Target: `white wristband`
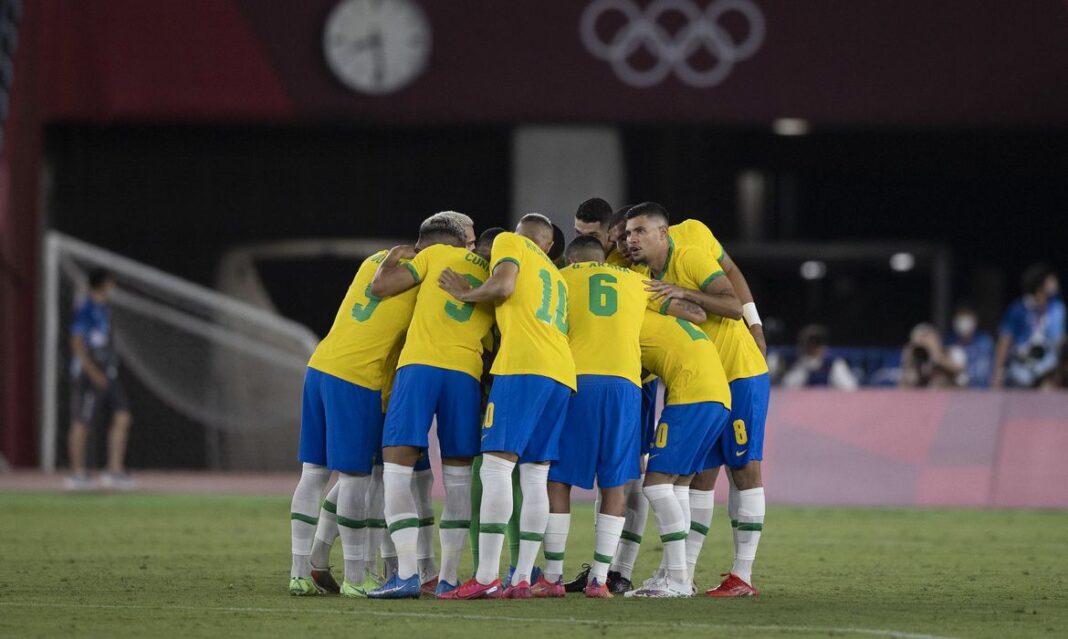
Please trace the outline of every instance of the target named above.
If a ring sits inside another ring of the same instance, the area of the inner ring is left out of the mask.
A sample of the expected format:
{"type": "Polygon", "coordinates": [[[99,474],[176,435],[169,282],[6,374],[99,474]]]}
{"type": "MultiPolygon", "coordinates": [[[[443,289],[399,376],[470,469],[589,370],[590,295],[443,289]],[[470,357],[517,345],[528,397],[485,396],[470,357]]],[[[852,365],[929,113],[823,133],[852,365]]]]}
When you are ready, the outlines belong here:
{"type": "Polygon", "coordinates": [[[742,305],[742,311],[743,317],[748,326],[761,325],[762,323],[756,307],[755,303],[751,302],[742,305]]]}

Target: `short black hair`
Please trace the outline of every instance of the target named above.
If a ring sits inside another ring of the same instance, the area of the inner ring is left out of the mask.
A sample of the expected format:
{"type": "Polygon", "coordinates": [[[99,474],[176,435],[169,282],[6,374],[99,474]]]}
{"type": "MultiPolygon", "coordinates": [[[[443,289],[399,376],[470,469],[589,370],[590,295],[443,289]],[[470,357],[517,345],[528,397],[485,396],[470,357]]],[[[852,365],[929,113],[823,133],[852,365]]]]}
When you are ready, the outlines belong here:
{"type": "Polygon", "coordinates": [[[614,228],[620,224],[624,224],[626,220],[626,213],[632,207],[628,206],[624,207],[613,212],[608,224],[608,229],[614,228]]]}
{"type": "Polygon", "coordinates": [[[444,217],[430,217],[420,225],[418,244],[423,247],[437,243],[447,243],[462,247],[467,245],[463,226],[456,220],[444,217]]]}
{"type": "Polygon", "coordinates": [[[594,261],[599,262],[603,262],[605,258],[605,253],[604,248],[600,241],[591,236],[577,236],[567,247],[565,253],[568,260],[574,262],[594,261]],[[577,259],[580,255],[582,259],[577,259]]]}
{"type": "Polygon", "coordinates": [[[575,216],[577,220],[587,223],[598,223],[604,226],[608,224],[613,212],[611,207],[608,202],[600,198],[591,198],[581,203],[576,211],[575,216]]]}
{"type": "Polygon", "coordinates": [[[1025,270],[1021,278],[1021,284],[1023,292],[1030,295],[1037,293],[1043,286],[1047,278],[1055,273],[1052,267],[1046,263],[1038,263],[1032,265],[1025,270]]]}
{"type": "Polygon", "coordinates": [[[660,218],[666,225],[670,224],[670,217],[665,207],[655,202],[643,202],[632,207],[625,213],[625,219],[629,220],[639,216],[646,216],[660,218]]]}
{"type": "Polygon", "coordinates": [[[502,227],[490,227],[482,232],[477,239],[476,246],[488,243],[491,245],[498,235],[508,231],[502,227]]]}
{"type": "Polygon", "coordinates": [[[562,229],[554,223],[552,223],[553,233],[553,244],[547,255],[554,263],[564,255],[564,249],[566,242],[566,240],[562,229]]]}
{"type": "Polygon", "coordinates": [[[95,291],[101,289],[107,282],[114,282],[114,276],[109,270],[102,268],[95,268],[88,273],[88,281],[90,289],[95,291]]]}

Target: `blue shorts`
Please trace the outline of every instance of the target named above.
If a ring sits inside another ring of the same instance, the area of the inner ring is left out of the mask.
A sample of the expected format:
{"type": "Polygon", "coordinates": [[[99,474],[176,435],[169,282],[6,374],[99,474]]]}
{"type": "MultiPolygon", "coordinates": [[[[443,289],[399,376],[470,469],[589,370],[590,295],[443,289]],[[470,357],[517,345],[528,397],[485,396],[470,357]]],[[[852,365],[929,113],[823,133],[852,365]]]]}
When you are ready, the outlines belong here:
{"type": "Polygon", "coordinates": [[[384,426],[382,446],[412,446],[425,449],[429,446],[428,435],[433,418],[437,416],[437,432],[441,457],[471,458],[479,454],[479,416],[481,391],[479,381],[464,372],[431,366],[412,364],[401,367],[397,372],[384,426]]]}
{"type": "Polygon", "coordinates": [[[689,475],[697,472],[708,455],[709,447],[719,439],[731,413],[719,402],[699,402],[664,406],[650,449],[646,471],[674,475],[689,475]]]}
{"type": "MultiPolygon", "coordinates": [[[[424,450],[418,459],[413,469],[416,472],[427,470],[431,469],[430,459],[428,451],[424,450]]],[[[375,455],[374,465],[382,467],[384,462],[381,451],[375,455]]]]}
{"type": "Polygon", "coordinates": [[[640,453],[643,455],[649,453],[650,443],[654,436],[656,425],[656,406],[659,381],[659,377],[641,386],[641,409],[640,422],[641,426],[640,431],[640,453]]]}
{"type": "Polygon", "coordinates": [[[718,467],[724,465],[734,468],[740,468],[752,461],[762,460],[766,417],[768,412],[770,393],[770,381],[767,373],[753,377],[738,379],[730,382],[732,408],[729,423],[718,441],[712,448],[705,463],[705,469],[718,467]]]}
{"type": "Polygon", "coordinates": [[[564,423],[571,392],[570,388],[548,377],[537,375],[499,375],[494,377],[482,429],[481,452],[510,452],[518,455],[520,464],[558,460],[559,440],[564,423]]]}
{"type": "Polygon", "coordinates": [[[349,473],[370,473],[376,456],[381,446],[383,419],[380,391],[374,391],[311,368],[307,368],[303,390],[301,428],[298,459],[302,462],[325,466],[332,470],[349,473]]]}
{"type": "Polygon", "coordinates": [[[639,452],[639,414],[641,403],[641,390],[631,382],[621,377],[598,375],[579,375],[578,379],[578,393],[569,400],[558,459],[550,469],[548,480],[589,489],[593,487],[595,474],[599,488],[615,487],[640,477],[639,452]]]}

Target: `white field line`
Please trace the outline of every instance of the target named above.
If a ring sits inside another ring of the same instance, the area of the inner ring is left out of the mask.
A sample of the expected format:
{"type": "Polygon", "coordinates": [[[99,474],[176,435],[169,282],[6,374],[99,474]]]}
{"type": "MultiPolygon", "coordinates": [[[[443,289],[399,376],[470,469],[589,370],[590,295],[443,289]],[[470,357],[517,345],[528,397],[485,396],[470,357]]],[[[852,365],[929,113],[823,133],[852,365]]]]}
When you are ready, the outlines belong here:
{"type": "Polygon", "coordinates": [[[652,627],[662,629],[666,626],[694,630],[747,630],[788,633],[839,633],[899,639],[951,639],[943,636],[905,632],[886,629],[874,629],[851,627],[824,627],[783,625],[715,624],[687,622],[597,620],[593,619],[524,617],[506,615],[429,613],[361,609],[357,610],[341,610],[310,608],[218,607],[118,604],[87,604],[52,602],[47,603],[29,602],[0,602],[0,608],[54,608],[77,609],[140,610],[175,610],[196,612],[251,613],[295,614],[308,613],[316,615],[329,614],[391,618],[416,618],[473,621],[503,621],[524,623],[579,624],[591,626],[610,625],[652,627]]]}

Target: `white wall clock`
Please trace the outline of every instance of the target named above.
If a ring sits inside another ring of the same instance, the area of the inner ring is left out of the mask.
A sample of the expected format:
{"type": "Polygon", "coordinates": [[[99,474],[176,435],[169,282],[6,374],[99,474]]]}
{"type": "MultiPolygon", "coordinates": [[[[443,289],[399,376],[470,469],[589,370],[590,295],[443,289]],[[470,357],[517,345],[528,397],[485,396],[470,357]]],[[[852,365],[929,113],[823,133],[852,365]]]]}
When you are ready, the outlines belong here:
{"type": "Polygon", "coordinates": [[[406,86],[422,73],[426,66],[431,46],[430,25],[422,8],[412,0],[342,0],[333,8],[326,21],[323,36],[324,55],[329,68],[344,85],[356,92],[375,95],[392,93],[406,86]]]}

